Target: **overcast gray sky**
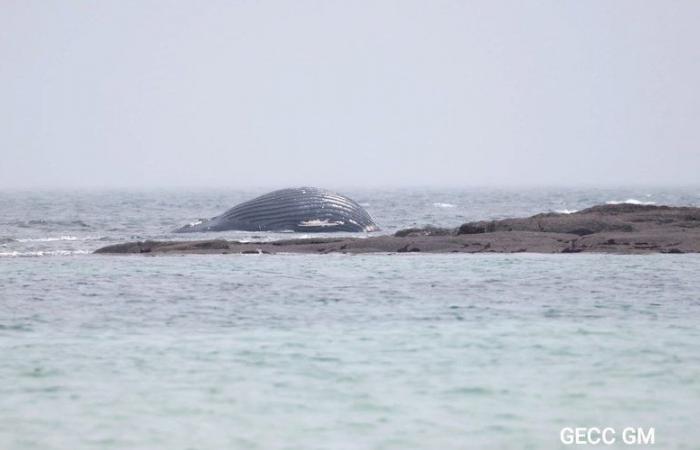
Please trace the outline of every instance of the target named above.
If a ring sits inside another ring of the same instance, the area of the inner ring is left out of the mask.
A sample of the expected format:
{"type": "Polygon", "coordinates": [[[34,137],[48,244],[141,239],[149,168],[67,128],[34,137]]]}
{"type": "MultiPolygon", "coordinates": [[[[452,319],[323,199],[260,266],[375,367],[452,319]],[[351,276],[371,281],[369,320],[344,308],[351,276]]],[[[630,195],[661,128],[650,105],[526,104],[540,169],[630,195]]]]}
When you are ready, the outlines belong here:
{"type": "Polygon", "coordinates": [[[60,187],[277,186],[305,184],[327,186],[663,184],[698,184],[700,167],[700,1],[490,1],[122,1],[50,1],[0,0],[0,188],[60,187]]]}

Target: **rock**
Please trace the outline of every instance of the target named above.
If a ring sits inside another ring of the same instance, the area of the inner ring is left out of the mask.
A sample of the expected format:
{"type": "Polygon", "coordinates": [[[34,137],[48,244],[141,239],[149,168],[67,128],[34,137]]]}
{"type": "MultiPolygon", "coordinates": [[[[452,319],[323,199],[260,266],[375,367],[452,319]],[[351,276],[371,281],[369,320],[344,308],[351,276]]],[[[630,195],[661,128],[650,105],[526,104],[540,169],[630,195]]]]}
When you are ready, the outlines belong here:
{"type": "Polygon", "coordinates": [[[453,230],[448,228],[441,228],[430,225],[428,225],[422,228],[410,228],[402,230],[397,231],[394,235],[396,237],[423,236],[444,236],[453,234],[453,230]]]}
{"type": "Polygon", "coordinates": [[[376,236],[365,238],[335,238],[289,239],[281,241],[244,243],[224,240],[160,242],[150,241],[119,244],[101,248],[95,253],[275,253],[328,253],[339,252],[351,254],[385,252],[459,253],[500,252],[570,253],[595,252],[632,254],[647,253],[700,253],[700,208],[621,204],[596,206],[571,214],[544,213],[529,217],[466,223],[454,229],[431,226],[401,230],[390,236],[376,236]]]}
{"type": "Polygon", "coordinates": [[[462,225],[457,229],[457,235],[468,234],[474,234],[487,233],[486,226],[478,224],[470,223],[466,223],[462,225]]]}

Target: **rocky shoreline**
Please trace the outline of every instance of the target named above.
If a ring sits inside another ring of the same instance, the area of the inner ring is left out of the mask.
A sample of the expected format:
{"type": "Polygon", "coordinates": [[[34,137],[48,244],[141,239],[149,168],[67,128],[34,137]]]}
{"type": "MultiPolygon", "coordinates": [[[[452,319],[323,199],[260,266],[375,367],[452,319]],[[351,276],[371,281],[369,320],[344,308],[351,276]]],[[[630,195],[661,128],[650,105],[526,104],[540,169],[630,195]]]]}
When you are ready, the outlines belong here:
{"type": "Polygon", "coordinates": [[[572,253],[589,252],[623,254],[674,253],[700,253],[700,208],[625,204],[595,206],[572,214],[546,213],[530,217],[466,223],[456,228],[423,227],[401,230],[392,235],[375,236],[364,238],[327,238],[295,239],[267,242],[244,242],[221,240],[179,241],[145,241],[112,245],[95,250],[99,254],[254,254],[299,253],[316,254],[339,253],[359,254],[364,253],[481,253],[485,252],[500,253],[530,252],[535,253],[572,253]]]}

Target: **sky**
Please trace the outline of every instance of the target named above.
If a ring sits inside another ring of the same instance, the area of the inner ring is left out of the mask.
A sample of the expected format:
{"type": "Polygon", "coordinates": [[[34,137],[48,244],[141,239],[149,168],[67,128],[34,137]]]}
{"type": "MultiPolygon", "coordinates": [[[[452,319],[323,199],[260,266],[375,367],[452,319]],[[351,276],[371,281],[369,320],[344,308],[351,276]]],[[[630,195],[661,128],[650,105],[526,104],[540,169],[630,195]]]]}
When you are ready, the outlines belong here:
{"type": "Polygon", "coordinates": [[[543,186],[694,185],[700,183],[700,4],[694,0],[490,1],[350,1],[318,0],[136,1],[124,0],[86,1],[0,0],[0,189],[27,188],[281,187],[298,185],[370,187],[411,186],[543,186]]]}

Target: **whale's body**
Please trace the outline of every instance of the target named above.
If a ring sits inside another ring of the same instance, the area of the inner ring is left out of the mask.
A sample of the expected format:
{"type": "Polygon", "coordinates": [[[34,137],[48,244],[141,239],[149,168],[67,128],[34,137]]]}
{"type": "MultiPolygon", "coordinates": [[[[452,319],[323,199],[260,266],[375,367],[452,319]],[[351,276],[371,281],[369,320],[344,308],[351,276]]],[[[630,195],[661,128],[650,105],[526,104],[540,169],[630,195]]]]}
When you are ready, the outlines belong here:
{"type": "Polygon", "coordinates": [[[344,196],[318,188],[302,187],[274,191],[235,206],[224,213],[209,220],[203,220],[181,227],[175,232],[204,232],[234,230],[250,231],[332,232],[336,231],[353,232],[366,232],[380,230],[370,216],[359,204],[344,196]]]}

